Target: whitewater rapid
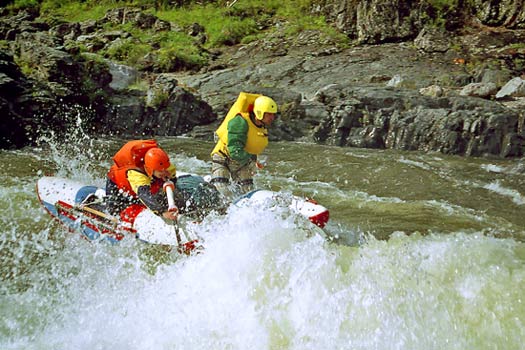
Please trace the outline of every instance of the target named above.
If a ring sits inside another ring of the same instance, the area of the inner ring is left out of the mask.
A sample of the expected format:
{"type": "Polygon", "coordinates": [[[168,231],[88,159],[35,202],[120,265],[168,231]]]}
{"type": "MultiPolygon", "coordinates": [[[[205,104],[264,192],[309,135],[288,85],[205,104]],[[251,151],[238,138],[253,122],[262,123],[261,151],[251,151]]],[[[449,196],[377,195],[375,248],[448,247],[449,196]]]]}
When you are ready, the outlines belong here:
{"type": "Polygon", "coordinates": [[[10,320],[3,320],[0,348],[8,349],[264,349],[467,349],[519,348],[524,340],[522,291],[525,286],[525,250],[522,244],[509,239],[497,239],[474,234],[433,235],[427,236],[396,234],[387,242],[369,237],[357,248],[326,243],[307,223],[295,221],[283,211],[263,212],[254,220],[253,208],[236,208],[225,219],[213,218],[195,229],[204,239],[204,252],[195,256],[183,257],[157,266],[154,274],[148,271],[136,241],[127,241],[119,246],[89,243],[75,236],[69,236],[62,247],[50,256],[43,258],[47,276],[33,277],[27,291],[2,297],[1,310],[10,320]]]}
{"type": "MultiPolygon", "coordinates": [[[[116,246],[89,242],[63,228],[40,207],[34,186],[39,176],[51,173],[103,186],[110,152],[119,142],[88,143],[90,152],[81,158],[70,144],[67,149],[55,143],[56,150],[36,149],[0,152],[3,169],[0,174],[0,238],[0,349],[384,349],[519,349],[525,340],[523,291],[525,287],[525,248],[522,238],[523,174],[518,163],[366,151],[344,151],[309,145],[312,162],[302,163],[294,157],[305,145],[279,144],[273,150],[273,171],[266,170],[256,178],[257,183],[284,192],[314,197],[331,210],[332,219],[324,231],[290,213],[286,207],[268,205],[231,207],[225,216],[210,216],[199,224],[188,224],[203,240],[204,252],[191,256],[179,256],[128,238],[116,246]],[[111,148],[101,155],[92,150],[111,148]],[[326,158],[325,167],[314,166],[326,158]],[[388,239],[375,232],[389,232],[388,239]]],[[[206,172],[210,165],[207,155],[209,144],[200,148],[191,140],[167,140],[180,171],[206,172]]]]}

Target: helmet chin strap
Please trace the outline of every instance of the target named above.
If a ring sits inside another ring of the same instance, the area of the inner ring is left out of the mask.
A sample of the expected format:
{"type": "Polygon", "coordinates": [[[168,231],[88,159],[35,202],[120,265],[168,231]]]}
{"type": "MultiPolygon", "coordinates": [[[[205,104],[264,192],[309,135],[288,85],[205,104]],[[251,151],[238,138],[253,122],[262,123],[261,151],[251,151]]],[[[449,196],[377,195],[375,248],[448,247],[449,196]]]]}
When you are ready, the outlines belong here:
{"type": "MultiPolygon", "coordinates": [[[[259,127],[263,126],[266,127],[268,126],[263,122],[263,119],[259,119],[254,115],[256,114],[252,112],[251,114],[250,112],[250,118],[255,125],[259,127]]],[[[264,118],[264,115],[263,116],[264,118]]]]}

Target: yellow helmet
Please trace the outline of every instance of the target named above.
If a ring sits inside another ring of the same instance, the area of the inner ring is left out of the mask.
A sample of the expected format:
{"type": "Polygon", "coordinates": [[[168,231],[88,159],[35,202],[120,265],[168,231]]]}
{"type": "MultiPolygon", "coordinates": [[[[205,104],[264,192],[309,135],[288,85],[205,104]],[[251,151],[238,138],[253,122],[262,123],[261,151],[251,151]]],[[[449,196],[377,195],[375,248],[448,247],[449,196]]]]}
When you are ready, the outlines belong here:
{"type": "Polygon", "coordinates": [[[254,109],[253,109],[256,119],[261,120],[263,119],[264,115],[264,113],[268,112],[269,113],[277,113],[278,109],[277,108],[277,104],[272,98],[264,96],[260,96],[255,99],[254,104],[254,109]]]}

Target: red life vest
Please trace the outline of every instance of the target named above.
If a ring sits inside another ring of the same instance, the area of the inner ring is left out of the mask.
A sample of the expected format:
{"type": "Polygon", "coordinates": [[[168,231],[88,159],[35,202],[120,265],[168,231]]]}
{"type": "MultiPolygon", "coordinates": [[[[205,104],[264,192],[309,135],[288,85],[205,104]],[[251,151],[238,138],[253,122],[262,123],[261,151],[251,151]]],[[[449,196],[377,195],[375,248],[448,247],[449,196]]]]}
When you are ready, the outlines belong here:
{"type": "MultiPolygon", "coordinates": [[[[130,170],[135,170],[146,174],[144,167],[144,157],[149,149],[158,147],[156,140],[135,140],[127,143],[117,152],[113,158],[114,163],[110,169],[107,176],[110,180],[116,184],[118,188],[126,192],[133,197],[137,198],[137,194],[132,189],[127,177],[127,172],[130,170]]],[[[162,181],[152,180],[151,187],[151,192],[156,193],[162,186],[162,181]]]]}

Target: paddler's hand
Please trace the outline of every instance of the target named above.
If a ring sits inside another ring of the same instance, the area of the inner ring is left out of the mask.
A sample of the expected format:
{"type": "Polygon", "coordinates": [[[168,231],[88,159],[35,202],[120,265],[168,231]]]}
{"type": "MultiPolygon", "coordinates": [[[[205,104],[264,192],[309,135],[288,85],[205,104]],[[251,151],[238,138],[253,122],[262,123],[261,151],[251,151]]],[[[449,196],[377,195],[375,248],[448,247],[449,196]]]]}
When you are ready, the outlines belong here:
{"type": "Polygon", "coordinates": [[[267,156],[263,155],[259,155],[255,160],[255,165],[258,169],[262,169],[266,166],[267,160],[267,156]]]}
{"type": "Polygon", "coordinates": [[[165,181],[163,185],[163,189],[166,194],[169,187],[171,190],[175,191],[175,186],[174,182],[169,179],[170,178],[165,178],[165,181]]]}
{"type": "Polygon", "coordinates": [[[177,220],[178,212],[179,212],[178,208],[175,203],[174,193],[175,187],[174,183],[170,181],[166,181],[163,186],[164,191],[166,192],[168,204],[168,209],[167,211],[163,213],[163,217],[170,220],[177,220]]]}
{"type": "Polygon", "coordinates": [[[178,219],[178,215],[179,213],[178,208],[175,207],[175,208],[169,210],[163,213],[162,216],[166,219],[170,220],[175,221],[178,219]]]}

